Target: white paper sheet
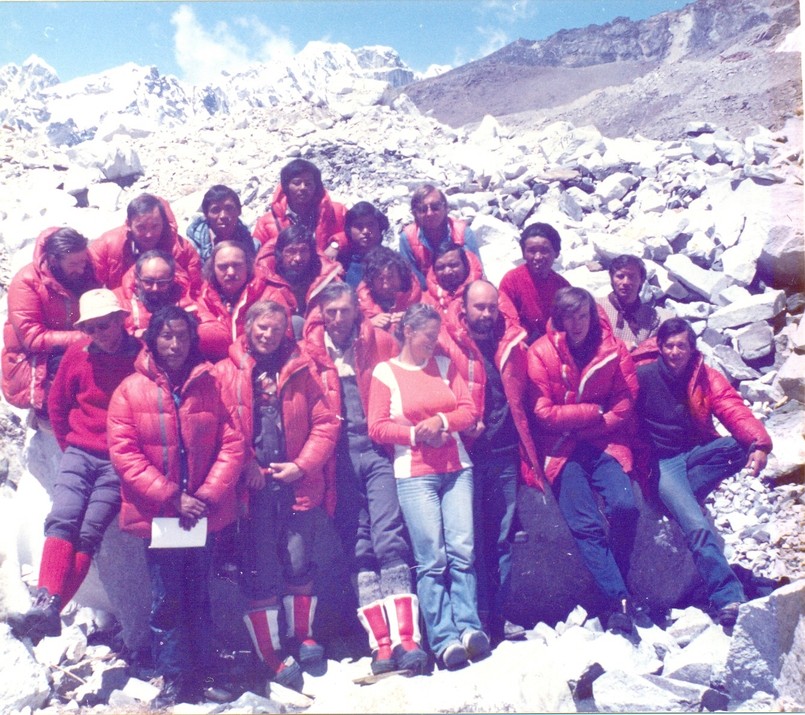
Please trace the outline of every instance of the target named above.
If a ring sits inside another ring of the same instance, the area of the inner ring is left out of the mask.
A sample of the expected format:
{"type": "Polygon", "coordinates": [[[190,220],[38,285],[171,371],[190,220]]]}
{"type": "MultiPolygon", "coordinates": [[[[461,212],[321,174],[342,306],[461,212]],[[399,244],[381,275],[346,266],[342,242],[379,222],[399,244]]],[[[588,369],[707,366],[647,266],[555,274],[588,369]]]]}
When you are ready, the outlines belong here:
{"type": "Polygon", "coordinates": [[[150,548],[182,548],[203,547],[207,540],[207,518],[199,519],[193,528],[186,530],[181,527],[179,518],[165,517],[157,517],[152,520],[151,541],[150,548]]]}

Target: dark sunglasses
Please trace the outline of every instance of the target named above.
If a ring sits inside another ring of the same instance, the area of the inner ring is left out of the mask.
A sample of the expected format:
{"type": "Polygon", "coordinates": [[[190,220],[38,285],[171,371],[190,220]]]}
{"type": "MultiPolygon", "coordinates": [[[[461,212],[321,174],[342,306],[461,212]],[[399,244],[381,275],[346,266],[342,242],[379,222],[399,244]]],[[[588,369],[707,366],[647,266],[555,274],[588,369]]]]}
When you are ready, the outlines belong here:
{"type": "Polygon", "coordinates": [[[87,325],[82,328],[83,332],[88,335],[91,336],[98,332],[103,332],[109,329],[112,324],[112,320],[108,320],[91,325],[87,325]]]}

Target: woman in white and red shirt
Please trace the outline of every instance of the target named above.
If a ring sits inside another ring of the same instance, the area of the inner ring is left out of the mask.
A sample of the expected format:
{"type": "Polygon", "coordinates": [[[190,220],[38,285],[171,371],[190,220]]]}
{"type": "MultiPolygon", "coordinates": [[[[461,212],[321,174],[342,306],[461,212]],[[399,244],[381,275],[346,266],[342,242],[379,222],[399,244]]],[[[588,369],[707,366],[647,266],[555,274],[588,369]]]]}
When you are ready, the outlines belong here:
{"type": "MultiPolygon", "coordinates": [[[[456,668],[489,652],[489,640],[481,628],[477,610],[476,577],[474,567],[472,509],[472,465],[458,433],[475,422],[474,406],[466,385],[448,358],[434,355],[441,322],[439,314],[431,305],[415,304],[407,309],[398,326],[402,348],[398,357],[377,365],[372,375],[367,414],[369,436],[377,443],[392,445],[394,450],[394,468],[400,505],[410,535],[417,564],[417,588],[431,648],[447,669],[456,668]]],[[[411,628],[416,628],[416,614],[412,614],[411,628]]]]}

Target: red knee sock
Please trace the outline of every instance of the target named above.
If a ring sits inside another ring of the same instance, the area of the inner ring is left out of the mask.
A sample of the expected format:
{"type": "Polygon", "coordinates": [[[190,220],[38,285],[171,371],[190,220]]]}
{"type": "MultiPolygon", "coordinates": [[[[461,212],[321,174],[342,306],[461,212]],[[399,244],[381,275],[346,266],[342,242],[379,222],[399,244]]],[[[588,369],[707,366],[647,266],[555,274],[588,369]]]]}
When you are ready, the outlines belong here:
{"type": "Polygon", "coordinates": [[[40,588],[46,589],[50,595],[56,595],[61,596],[64,603],[65,587],[74,565],[74,548],[71,542],[55,537],[46,537],[41,558],[39,580],[38,584],[40,588]]]}
{"type": "Polygon", "coordinates": [[[90,568],[92,561],[92,557],[88,552],[76,551],[74,557],[73,567],[65,583],[62,599],[62,609],[73,598],[83,582],[90,568]]]}

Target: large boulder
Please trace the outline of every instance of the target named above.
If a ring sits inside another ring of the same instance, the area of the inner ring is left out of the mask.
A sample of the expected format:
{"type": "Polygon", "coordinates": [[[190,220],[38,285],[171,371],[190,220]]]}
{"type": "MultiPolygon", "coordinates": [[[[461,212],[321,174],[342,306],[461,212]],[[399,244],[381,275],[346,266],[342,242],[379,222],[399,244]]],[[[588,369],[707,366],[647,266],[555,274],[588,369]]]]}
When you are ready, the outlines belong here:
{"type": "Polygon", "coordinates": [[[2,672],[0,679],[0,715],[9,715],[22,712],[27,708],[36,710],[44,706],[50,694],[50,687],[47,667],[36,661],[28,647],[21,641],[11,635],[9,625],[0,622],[0,665],[2,672]]]}

